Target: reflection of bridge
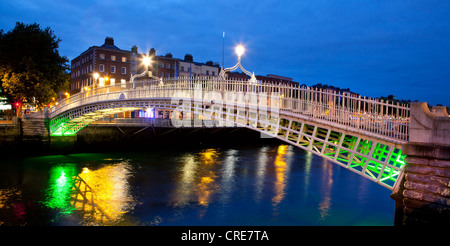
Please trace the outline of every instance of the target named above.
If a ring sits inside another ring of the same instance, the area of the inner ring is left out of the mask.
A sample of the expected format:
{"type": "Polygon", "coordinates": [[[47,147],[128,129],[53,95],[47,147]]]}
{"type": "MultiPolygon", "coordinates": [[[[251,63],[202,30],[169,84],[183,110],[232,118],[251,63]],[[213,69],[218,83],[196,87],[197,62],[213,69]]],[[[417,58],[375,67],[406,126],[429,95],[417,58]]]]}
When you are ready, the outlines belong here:
{"type": "Polygon", "coordinates": [[[183,78],[151,81],[122,85],[109,86],[92,89],[72,96],[49,110],[49,121],[50,135],[73,135],[87,125],[109,115],[127,111],[142,110],[156,112],[162,110],[169,111],[172,124],[177,127],[187,126],[194,127],[244,127],[261,132],[262,137],[271,136],[321,156],[355,172],[392,190],[403,171],[405,155],[402,154],[402,145],[408,142],[410,109],[407,105],[391,104],[378,100],[333,91],[319,90],[303,87],[221,79],[217,77],[211,78],[183,78]]]}

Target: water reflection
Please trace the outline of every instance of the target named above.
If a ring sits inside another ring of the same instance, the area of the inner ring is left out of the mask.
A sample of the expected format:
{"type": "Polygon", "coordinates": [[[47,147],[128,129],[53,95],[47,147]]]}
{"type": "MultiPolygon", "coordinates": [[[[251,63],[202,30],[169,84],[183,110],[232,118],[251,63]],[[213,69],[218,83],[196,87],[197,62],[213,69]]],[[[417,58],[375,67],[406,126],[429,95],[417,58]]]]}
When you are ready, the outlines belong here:
{"type": "Polygon", "coordinates": [[[135,206],[135,202],[130,190],[128,179],[131,174],[131,167],[127,160],[119,163],[105,166],[96,170],[91,170],[88,168],[83,168],[83,171],[78,175],[80,179],[77,183],[77,191],[74,195],[73,205],[78,210],[84,211],[84,221],[94,224],[107,222],[115,222],[119,221],[121,217],[135,206]]]}
{"type": "Polygon", "coordinates": [[[323,159],[322,162],[321,166],[323,173],[321,177],[322,177],[322,188],[321,192],[322,196],[322,200],[319,204],[320,219],[323,220],[329,215],[329,211],[331,207],[332,204],[331,199],[331,190],[333,186],[333,166],[325,159],[323,159]]]}
{"type": "Polygon", "coordinates": [[[214,169],[218,155],[218,151],[214,149],[206,149],[200,153],[200,160],[201,168],[198,169],[198,176],[200,177],[199,181],[196,185],[195,189],[198,199],[198,203],[204,206],[208,206],[211,200],[212,195],[218,190],[218,186],[216,182],[217,177],[216,173],[214,169]]]}
{"type": "Polygon", "coordinates": [[[260,148],[257,161],[257,166],[255,188],[256,189],[255,194],[255,199],[258,203],[262,198],[263,190],[263,186],[266,175],[266,166],[269,159],[268,156],[269,147],[265,146],[261,148],[260,148]]]}
{"type": "Polygon", "coordinates": [[[222,167],[221,172],[222,180],[220,184],[222,196],[221,197],[221,202],[226,204],[229,200],[232,193],[235,187],[234,186],[234,180],[236,175],[235,172],[235,166],[239,159],[238,155],[238,151],[234,149],[231,149],[225,152],[225,158],[223,164],[222,162],[222,167]]]}
{"type": "Polygon", "coordinates": [[[272,199],[272,203],[274,208],[276,209],[285,196],[285,191],[287,183],[287,178],[288,176],[291,159],[289,158],[292,153],[291,150],[292,146],[285,145],[281,145],[278,147],[277,154],[274,164],[275,166],[275,176],[276,178],[274,186],[275,186],[275,195],[272,199]]]}
{"type": "MultiPolygon", "coordinates": [[[[386,217],[386,203],[382,204],[378,202],[385,193],[376,190],[370,181],[362,181],[348,172],[334,172],[340,168],[326,160],[318,159],[310,153],[295,149],[288,145],[278,145],[250,149],[246,148],[189,150],[179,150],[160,153],[108,153],[92,156],[61,156],[50,161],[46,158],[43,164],[24,165],[23,172],[0,173],[0,225],[52,224],[57,225],[256,225],[326,225],[331,224],[350,225],[360,218],[356,218],[355,213],[363,219],[364,213],[369,208],[386,217]],[[25,180],[20,182],[6,182],[8,176],[15,180],[25,180]],[[353,186],[355,192],[344,192],[353,186]],[[377,204],[375,209],[372,204],[377,204]]],[[[387,225],[391,215],[388,210],[387,225]]],[[[8,167],[18,164],[12,162],[8,167]]]]}
{"type": "Polygon", "coordinates": [[[24,204],[20,201],[22,197],[22,190],[15,188],[6,188],[4,189],[0,189],[0,211],[4,211],[10,214],[9,215],[5,214],[0,214],[0,225],[9,225],[9,220],[14,221],[18,225],[24,224],[25,220],[26,212],[24,204]],[[13,217],[8,219],[7,217],[13,217]]]}
{"type": "Polygon", "coordinates": [[[75,164],[63,164],[55,166],[50,169],[49,174],[48,187],[45,192],[45,199],[43,203],[49,208],[59,210],[60,213],[65,214],[71,214],[75,208],[71,204],[71,197],[73,185],[74,184],[73,177],[76,176],[77,169],[75,164]]]}
{"type": "Polygon", "coordinates": [[[182,167],[180,171],[180,179],[176,181],[177,185],[176,190],[172,199],[173,206],[182,206],[186,205],[193,200],[198,204],[202,206],[207,207],[211,201],[213,194],[218,190],[219,186],[217,183],[218,174],[216,169],[218,165],[217,161],[219,157],[220,153],[217,149],[206,149],[199,152],[197,156],[193,154],[186,154],[181,157],[180,160],[182,167]]]}
{"type": "Polygon", "coordinates": [[[133,208],[134,204],[134,200],[131,194],[128,179],[131,174],[131,167],[126,160],[115,164],[109,164],[95,170],[84,167],[80,174],[75,164],[64,164],[53,166],[49,171],[49,177],[47,187],[44,191],[45,195],[43,203],[46,207],[56,210],[63,216],[73,214],[75,210],[82,212],[82,223],[86,225],[95,225],[116,222],[121,218],[121,216],[133,208]]]}
{"type": "Polygon", "coordinates": [[[192,195],[193,191],[197,168],[197,163],[193,154],[185,154],[179,159],[182,164],[181,172],[181,179],[177,181],[177,186],[173,196],[172,201],[175,207],[182,206],[188,204],[192,195]]]}

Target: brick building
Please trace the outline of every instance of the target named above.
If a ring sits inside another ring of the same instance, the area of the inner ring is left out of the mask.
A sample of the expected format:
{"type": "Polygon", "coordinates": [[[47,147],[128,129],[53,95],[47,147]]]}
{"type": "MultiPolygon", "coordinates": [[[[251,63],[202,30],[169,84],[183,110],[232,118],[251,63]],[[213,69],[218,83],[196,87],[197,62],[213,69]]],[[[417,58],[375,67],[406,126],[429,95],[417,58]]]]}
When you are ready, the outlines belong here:
{"type": "Polygon", "coordinates": [[[133,55],[136,56],[137,48],[132,51],[122,50],[114,45],[114,39],[110,37],[106,37],[104,45],[98,46],[92,46],[71,61],[71,94],[77,93],[84,89],[93,85],[102,86],[118,84],[118,83],[125,84],[130,78],[133,55]],[[97,80],[95,80],[94,75],[96,73],[100,74],[97,80]]]}

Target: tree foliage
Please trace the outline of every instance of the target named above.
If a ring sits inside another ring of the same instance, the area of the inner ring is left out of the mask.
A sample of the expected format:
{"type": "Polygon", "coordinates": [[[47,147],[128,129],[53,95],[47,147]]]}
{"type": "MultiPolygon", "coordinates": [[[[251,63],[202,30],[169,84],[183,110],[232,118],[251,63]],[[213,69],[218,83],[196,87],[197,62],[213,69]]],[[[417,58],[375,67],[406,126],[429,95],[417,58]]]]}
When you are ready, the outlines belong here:
{"type": "Polygon", "coordinates": [[[10,102],[35,102],[37,106],[44,106],[51,102],[52,98],[58,96],[58,93],[68,89],[70,82],[68,59],[64,56],[60,56],[58,50],[61,39],[57,38],[49,27],[42,29],[39,24],[25,24],[17,22],[14,29],[6,33],[0,29],[0,85],[3,89],[3,92],[10,102]]]}

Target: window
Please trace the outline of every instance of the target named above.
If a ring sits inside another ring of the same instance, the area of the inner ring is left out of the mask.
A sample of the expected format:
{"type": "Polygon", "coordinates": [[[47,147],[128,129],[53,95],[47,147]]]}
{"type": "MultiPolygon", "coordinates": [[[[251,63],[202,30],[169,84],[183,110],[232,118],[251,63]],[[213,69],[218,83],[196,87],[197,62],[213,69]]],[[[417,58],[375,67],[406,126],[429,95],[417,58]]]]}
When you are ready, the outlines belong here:
{"type": "Polygon", "coordinates": [[[105,71],[104,64],[99,64],[99,72],[104,72],[105,71]]]}
{"type": "Polygon", "coordinates": [[[126,74],[126,67],[121,67],[121,72],[122,74],[126,74]]]}
{"type": "Polygon", "coordinates": [[[180,69],[182,71],[184,71],[184,66],[181,66],[180,69]]]}
{"type": "Polygon", "coordinates": [[[113,85],[111,86],[115,85],[115,78],[111,78],[110,81],[110,85],[113,85]]]}
{"type": "Polygon", "coordinates": [[[127,60],[127,58],[126,57],[122,57],[122,62],[126,62],[127,60]]]}
{"type": "Polygon", "coordinates": [[[166,69],[170,69],[170,63],[167,63],[166,65],[166,69]]]}
{"type": "Polygon", "coordinates": [[[116,56],[115,55],[111,55],[111,59],[112,61],[116,61],[116,56]]]}
{"type": "Polygon", "coordinates": [[[209,70],[206,70],[206,75],[209,75],[209,70]]]}
{"type": "Polygon", "coordinates": [[[99,55],[100,59],[105,59],[105,54],[101,53],[99,55]]]}
{"type": "Polygon", "coordinates": [[[164,68],[164,63],[160,63],[160,68],[164,68]]]}
{"type": "Polygon", "coordinates": [[[117,67],[112,65],[110,69],[111,74],[112,73],[115,73],[116,68],[117,67]]]}
{"type": "Polygon", "coordinates": [[[126,88],[126,80],[125,79],[121,79],[121,86],[122,88],[126,88]]]}
{"type": "Polygon", "coordinates": [[[215,76],[215,71],[212,71],[212,76],[215,76]]]}
{"type": "Polygon", "coordinates": [[[104,86],[104,78],[102,77],[100,77],[98,81],[99,81],[99,86],[104,86]]]}

